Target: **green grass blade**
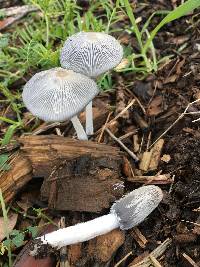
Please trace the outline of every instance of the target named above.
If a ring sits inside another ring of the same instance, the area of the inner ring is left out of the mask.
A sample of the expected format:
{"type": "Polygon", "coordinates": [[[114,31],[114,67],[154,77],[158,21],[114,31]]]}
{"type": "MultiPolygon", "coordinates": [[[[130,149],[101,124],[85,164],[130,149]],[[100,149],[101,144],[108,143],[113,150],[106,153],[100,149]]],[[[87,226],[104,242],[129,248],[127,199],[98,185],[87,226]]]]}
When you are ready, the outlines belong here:
{"type": "Polygon", "coordinates": [[[155,36],[160,29],[161,28],[166,24],[183,16],[187,14],[196,8],[200,6],[200,0],[189,0],[179,6],[168,14],[154,29],[150,34],[150,38],[149,38],[144,46],[143,51],[144,54],[146,52],[155,36]]]}
{"type": "Polygon", "coordinates": [[[127,14],[132,24],[134,31],[135,34],[138,42],[141,49],[143,49],[142,39],[141,34],[137,25],[136,20],[133,13],[132,8],[129,2],[129,0],[123,0],[123,3],[125,7],[126,11],[127,14]]]}
{"type": "Polygon", "coordinates": [[[3,139],[1,143],[2,146],[9,144],[10,141],[15,131],[19,126],[19,124],[17,124],[9,126],[8,130],[6,132],[6,134],[5,134],[3,139]]]}

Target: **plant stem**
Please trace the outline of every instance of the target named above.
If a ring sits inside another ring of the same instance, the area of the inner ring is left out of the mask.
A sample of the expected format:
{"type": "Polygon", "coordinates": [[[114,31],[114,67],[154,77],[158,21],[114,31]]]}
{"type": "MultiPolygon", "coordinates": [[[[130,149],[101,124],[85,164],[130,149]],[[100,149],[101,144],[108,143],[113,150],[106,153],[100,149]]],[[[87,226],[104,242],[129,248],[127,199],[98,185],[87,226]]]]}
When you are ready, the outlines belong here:
{"type": "Polygon", "coordinates": [[[132,10],[131,6],[129,2],[129,0],[124,0],[124,2],[127,14],[132,24],[134,32],[136,36],[138,43],[140,47],[140,50],[146,66],[148,72],[151,69],[150,66],[148,59],[146,55],[146,51],[144,50],[142,40],[142,36],[136,22],[136,20],[132,10]]]}

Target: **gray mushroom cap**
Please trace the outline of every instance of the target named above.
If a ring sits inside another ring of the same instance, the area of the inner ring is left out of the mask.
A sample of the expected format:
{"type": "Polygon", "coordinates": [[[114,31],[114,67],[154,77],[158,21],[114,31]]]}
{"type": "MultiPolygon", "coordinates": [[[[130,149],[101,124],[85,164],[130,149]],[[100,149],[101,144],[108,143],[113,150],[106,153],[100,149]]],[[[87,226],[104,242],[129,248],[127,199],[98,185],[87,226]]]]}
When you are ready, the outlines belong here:
{"type": "Polygon", "coordinates": [[[123,55],[123,49],[119,42],[113,37],[105,33],[95,32],[80,32],[69,37],[66,41],[61,52],[60,61],[63,68],[71,69],[77,72],[81,73],[90,77],[96,77],[102,74],[118,65],[122,59],[123,55]]]}
{"type": "Polygon", "coordinates": [[[73,117],[83,110],[92,99],[97,95],[99,91],[97,86],[95,82],[91,79],[81,74],[77,73],[73,71],[60,68],[55,68],[49,70],[43,71],[36,74],[28,81],[24,87],[22,95],[23,100],[25,105],[30,112],[34,115],[45,121],[63,121],[69,119],[73,117]]]}
{"type": "Polygon", "coordinates": [[[157,207],[161,200],[162,200],[163,196],[162,190],[158,187],[153,185],[148,185],[150,186],[144,186],[133,191],[128,194],[124,197],[122,198],[112,205],[110,212],[118,216],[120,228],[123,230],[126,230],[138,225],[140,223],[157,207]]]}

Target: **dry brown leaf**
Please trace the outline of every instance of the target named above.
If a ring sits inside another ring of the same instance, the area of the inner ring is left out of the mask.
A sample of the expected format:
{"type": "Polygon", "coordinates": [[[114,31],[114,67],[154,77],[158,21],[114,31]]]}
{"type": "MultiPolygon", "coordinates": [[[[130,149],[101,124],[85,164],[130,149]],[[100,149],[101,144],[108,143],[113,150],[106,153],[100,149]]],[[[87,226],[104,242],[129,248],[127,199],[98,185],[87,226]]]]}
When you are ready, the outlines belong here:
{"type": "Polygon", "coordinates": [[[10,233],[14,228],[16,224],[18,216],[18,214],[13,212],[9,212],[8,217],[8,224],[6,224],[4,227],[5,221],[6,220],[2,217],[0,217],[0,242],[6,237],[5,228],[6,225],[6,227],[8,232],[10,233]]]}
{"type": "Polygon", "coordinates": [[[177,80],[178,76],[177,74],[174,74],[166,78],[163,82],[164,84],[173,83],[177,80]]]}
{"type": "Polygon", "coordinates": [[[185,63],[185,58],[182,59],[184,60],[182,60],[177,64],[176,71],[177,74],[180,75],[182,71],[181,70],[185,63]]]}
{"type": "Polygon", "coordinates": [[[159,114],[163,111],[162,106],[162,100],[163,102],[162,96],[156,96],[151,102],[149,106],[148,105],[147,114],[149,116],[155,116],[159,114]]]}

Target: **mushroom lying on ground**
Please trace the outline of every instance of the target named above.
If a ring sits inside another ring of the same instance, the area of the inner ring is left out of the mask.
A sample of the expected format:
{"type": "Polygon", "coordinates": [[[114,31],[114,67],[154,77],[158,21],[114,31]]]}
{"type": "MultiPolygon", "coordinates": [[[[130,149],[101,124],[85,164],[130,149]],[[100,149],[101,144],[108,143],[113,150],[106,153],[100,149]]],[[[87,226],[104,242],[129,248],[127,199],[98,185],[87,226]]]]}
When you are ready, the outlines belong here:
{"type": "Polygon", "coordinates": [[[99,235],[102,235],[111,231],[116,228],[120,227],[120,229],[125,230],[129,229],[137,225],[143,221],[158,205],[162,199],[163,196],[162,191],[159,187],[152,185],[141,187],[131,192],[113,204],[108,215],[105,215],[90,221],[82,223],[55,231],[51,233],[42,236],[34,240],[33,250],[31,252],[31,256],[41,255],[40,252],[44,252],[48,248],[53,248],[58,249],[64,246],[86,241],[91,239],[99,235]]]}
{"type": "Polygon", "coordinates": [[[43,71],[34,75],[26,84],[23,90],[22,97],[26,107],[32,114],[47,122],[56,121],[63,121],[69,119],[71,120],[76,131],[79,140],[87,140],[87,136],[84,129],[79,120],[77,116],[99,92],[98,88],[95,82],[91,79],[81,74],[77,73],[72,70],[68,70],[60,68],[56,68],[44,71],[43,71]]]}
{"type": "MultiPolygon", "coordinates": [[[[61,66],[64,68],[71,69],[77,72],[88,76],[92,78],[96,78],[98,76],[115,67],[119,64],[122,59],[123,55],[123,49],[119,42],[113,37],[105,33],[95,32],[80,32],[69,37],[66,41],[62,49],[60,58],[61,66]]],[[[93,129],[92,106],[92,102],[86,107],[86,132],[89,136],[93,134],[93,129]]]]}

